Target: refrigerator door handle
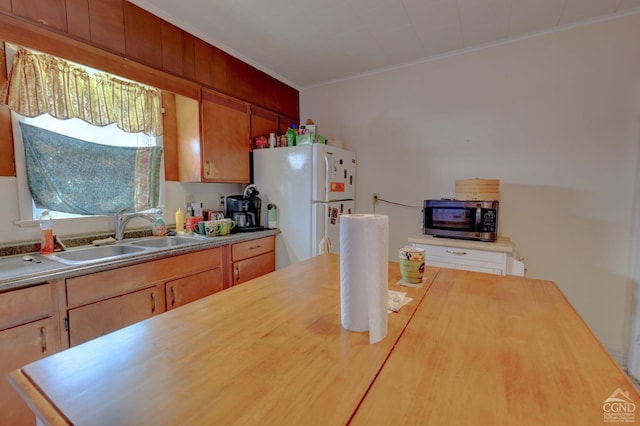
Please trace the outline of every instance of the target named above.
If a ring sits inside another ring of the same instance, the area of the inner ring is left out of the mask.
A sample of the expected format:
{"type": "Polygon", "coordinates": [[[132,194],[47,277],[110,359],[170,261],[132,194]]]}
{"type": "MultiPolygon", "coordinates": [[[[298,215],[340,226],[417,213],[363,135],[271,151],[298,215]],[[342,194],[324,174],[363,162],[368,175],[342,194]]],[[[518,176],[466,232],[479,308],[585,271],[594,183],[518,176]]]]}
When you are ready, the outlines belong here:
{"type": "Polygon", "coordinates": [[[333,155],[330,153],[326,153],[324,157],[325,167],[325,177],[324,182],[325,198],[323,199],[327,200],[329,199],[330,173],[331,169],[332,157],[333,155]]]}

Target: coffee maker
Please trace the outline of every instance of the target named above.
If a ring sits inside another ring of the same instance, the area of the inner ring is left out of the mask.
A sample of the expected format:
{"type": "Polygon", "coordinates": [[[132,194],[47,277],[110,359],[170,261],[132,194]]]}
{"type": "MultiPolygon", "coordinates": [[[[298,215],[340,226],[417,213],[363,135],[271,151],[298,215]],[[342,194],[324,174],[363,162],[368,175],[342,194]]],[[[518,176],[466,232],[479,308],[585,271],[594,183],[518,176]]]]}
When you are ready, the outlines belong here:
{"type": "Polygon", "coordinates": [[[234,232],[249,232],[262,230],[265,228],[260,224],[261,210],[261,200],[258,196],[259,193],[255,185],[248,185],[245,189],[243,195],[230,195],[225,198],[225,203],[226,209],[225,216],[232,219],[237,224],[234,228],[234,232]]]}

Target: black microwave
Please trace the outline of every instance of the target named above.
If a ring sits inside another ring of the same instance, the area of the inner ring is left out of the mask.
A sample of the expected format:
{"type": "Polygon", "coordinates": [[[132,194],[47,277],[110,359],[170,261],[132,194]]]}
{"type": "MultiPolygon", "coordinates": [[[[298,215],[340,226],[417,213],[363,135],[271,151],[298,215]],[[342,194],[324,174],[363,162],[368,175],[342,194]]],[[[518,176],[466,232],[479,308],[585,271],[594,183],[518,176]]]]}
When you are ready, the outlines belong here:
{"type": "Polygon", "coordinates": [[[445,199],[438,200],[424,200],[422,227],[423,234],[441,237],[478,240],[483,241],[496,241],[498,233],[498,201],[468,201],[445,199]]]}

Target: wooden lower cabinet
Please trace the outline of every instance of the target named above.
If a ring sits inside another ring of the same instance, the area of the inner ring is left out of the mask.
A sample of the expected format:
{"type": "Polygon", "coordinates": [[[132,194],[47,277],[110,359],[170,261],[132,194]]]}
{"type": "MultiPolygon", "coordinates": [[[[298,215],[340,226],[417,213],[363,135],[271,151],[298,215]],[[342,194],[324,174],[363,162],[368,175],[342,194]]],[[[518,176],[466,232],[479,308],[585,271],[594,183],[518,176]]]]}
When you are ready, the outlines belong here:
{"type": "Polygon", "coordinates": [[[167,311],[178,307],[223,290],[223,279],[222,268],[216,268],[207,271],[170,281],[166,283],[166,307],[167,311]]]}
{"type": "Polygon", "coordinates": [[[164,283],[154,286],[70,310],[68,311],[70,345],[74,346],[151,317],[165,312],[165,306],[164,283]]]}
{"type": "Polygon", "coordinates": [[[73,346],[159,314],[213,293],[222,289],[223,248],[208,249],[72,278],[66,279],[69,344],[73,346]]]}
{"type": "Polygon", "coordinates": [[[33,425],[35,421],[33,414],[6,379],[9,372],[59,351],[64,348],[61,332],[62,327],[59,315],[58,303],[64,289],[64,282],[47,283],[0,294],[0,425],[33,425]]]}
{"type": "Polygon", "coordinates": [[[259,276],[264,275],[275,270],[275,237],[271,236],[234,244],[231,247],[231,274],[230,281],[234,286],[243,283],[259,276]]]}

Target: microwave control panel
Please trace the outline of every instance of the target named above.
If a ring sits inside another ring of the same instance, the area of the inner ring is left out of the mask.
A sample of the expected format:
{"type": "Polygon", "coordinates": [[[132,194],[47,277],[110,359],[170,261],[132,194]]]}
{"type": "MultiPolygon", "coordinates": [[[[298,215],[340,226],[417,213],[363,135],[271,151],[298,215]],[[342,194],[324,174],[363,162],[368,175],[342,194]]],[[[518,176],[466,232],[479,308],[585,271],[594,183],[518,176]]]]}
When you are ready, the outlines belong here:
{"type": "Polygon", "coordinates": [[[495,233],[497,225],[497,215],[495,209],[490,209],[483,208],[481,211],[481,219],[478,231],[481,232],[488,232],[495,233]]]}

